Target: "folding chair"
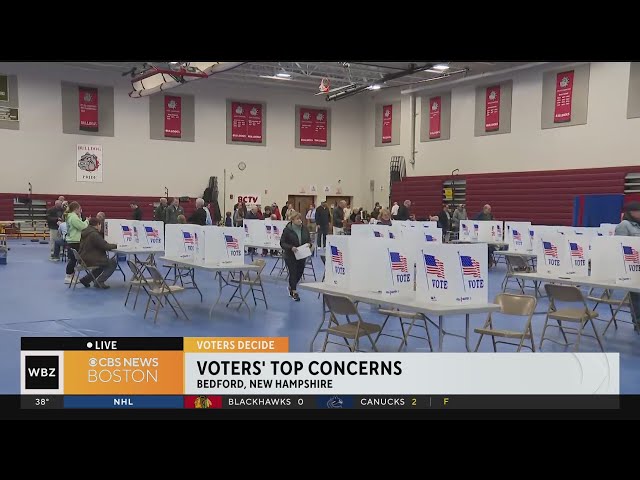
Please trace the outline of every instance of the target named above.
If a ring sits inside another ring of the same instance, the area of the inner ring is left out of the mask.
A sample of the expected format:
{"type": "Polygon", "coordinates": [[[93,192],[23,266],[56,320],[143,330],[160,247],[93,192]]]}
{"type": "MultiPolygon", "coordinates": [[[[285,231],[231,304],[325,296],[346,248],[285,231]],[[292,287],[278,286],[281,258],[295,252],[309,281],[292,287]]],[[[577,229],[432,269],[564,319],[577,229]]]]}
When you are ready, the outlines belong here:
{"type": "Polygon", "coordinates": [[[302,277],[304,279],[306,279],[306,274],[313,275],[314,282],[318,280],[317,279],[312,259],[314,255],[310,255],[312,256],[307,257],[302,277]],[[310,269],[311,273],[307,273],[310,269]]]}
{"type": "Polygon", "coordinates": [[[385,336],[402,340],[397,351],[401,351],[403,347],[408,347],[408,338],[411,337],[426,340],[430,351],[433,351],[430,334],[428,328],[428,318],[421,313],[413,312],[405,312],[394,309],[389,309],[379,308],[378,313],[382,315],[387,315],[375,340],[376,344],[381,336],[385,336]],[[395,317],[399,319],[399,321],[402,333],[402,337],[383,333],[386,324],[390,317],[395,317]],[[411,331],[414,325],[424,328],[426,332],[426,337],[422,337],[417,335],[411,335],[411,331]],[[423,325],[414,323],[417,321],[423,322],[423,325]],[[405,331],[404,325],[409,325],[408,329],[405,331]],[[412,321],[410,322],[405,322],[404,319],[412,321]]]}
{"type": "Polygon", "coordinates": [[[525,288],[534,288],[538,293],[538,284],[534,280],[534,287],[527,286],[526,281],[513,277],[513,273],[532,273],[534,270],[528,262],[525,257],[506,255],[505,258],[507,267],[507,271],[502,283],[502,292],[506,292],[509,282],[515,280],[521,293],[525,295],[525,288]]]}
{"type": "Polygon", "coordinates": [[[500,306],[499,313],[503,315],[523,317],[526,318],[523,331],[496,328],[494,324],[494,313],[489,313],[486,321],[483,327],[474,329],[474,332],[480,334],[475,351],[477,352],[484,336],[487,335],[492,337],[493,348],[494,352],[497,352],[496,344],[500,343],[519,346],[516,351],[520,352],[522,347],[528,348],[535,352],[535,347],[533,333],[531,324],[537,302],[535,297],[528,295],[518,295],[514,294],[500,293],[495,298],[494,302],[500,306]],[[495,337],[514,339],[519,339],[519,343],[503,341],[496,341],[495,337]],[[524,345],[525,339],[530,339],[531,346],[524,345]]]}
{"type": "Polygon", "coordinates": [[[616,318],[619,312],[623,312],[632,315],[631,305],[628,296],[628,292],[621,300],[613,298],[613,291],[609,289],[604,289],[601,296],[593,295],[595,288],[591,288],[586,299],[595,302],[594,311],[600,303],[608,306],[610,310],[611,316],[610,320],[597,318],[597,320],[607,322],[605,327],[602,332],[603,337],[612,323],[617,331],[618,326],[618,322],[627,323],[631,325],[634,325],[633,321],[620,319],[616,318]],[[624,306],[628,309],[623,309],[624,306]]]}
{"type": "MultiPolygon", "coordinates": [[[[268,306],[261,277],[262,272],[266,265],[266,260],[262,259],[257,259],[252,262],[252,265],[256,265],[260,267],[256,274],[256,278],[251,278],[251,271],[245,274],[241,272],[242,280],[242,284],[249,287],[255,304],[257,307],[257,300],[265,302],[265,306],[268,310],[268,306]],[[258,297],[256,299],[256,293],[262,294],[262,298],[258,297]]],[[[236,297],[237,294],[239,296],[240,284],[240,280],[233,278],[228,282],[237,285],[235,290],[228,302],[226,306],[228,307],[236,297]]],[[[242,304],[243,297],[237,308],[239,309],[242,304]]],[[[249,294],[247,293],[244,297],[245,297],[249,294]]]]}
{"type": "Polygon", "coordinates": [[[174,306],[171,302],[170,298],[174,298],[173,299],[185,318],[189,321],[189,319],[179,302],[173,293],[184,291],[183,287],[175,285],[167,285],[163,277],[154,265],[146,265],[147,270],[151,276],[152,280],[148,285],[150,287],[148,291],[149,297],[146,306],[144,317],[145,319],[153,296],[157,299],[155,310],[154,323],[156,323],[158,314],[160,307],[164,307],[162,300],[165,296],[168,305],[171,307],[177,318],[179,316],[174,306]]]}
{"type": "Polygon", "coordinates": [[[97,282],[96,278],[93,274],[93,270],[99,267],[89,267],[82,259],[79,253],[74,248],[69,248],[69,250],[76,260],[76,267],[75,265],[72,281],[69,285],[69,288],[71,288],[73,284],[73,289],[75,289],[80,278],[80,273],[83,272],[87,273],[92,279],[95,282],[97,282]]]}
{"type": "Polygon", "coordinates": [[[378,351],[374,339],[370,336],[381,330],[380,325],[364,322],[352,300],[347,297],[327,294],[324,294],[324,301],[330,315],[329,321],[322,352],[326,351],[327,344],[332,343],[338,345],[343,345],[340,343],[329,341],[329,334],[343,338],[347,346],[352,352],[359,351],[359,342],[360,338],[366,336],[370,341],[374,351],[378,351]],[[347,323],[340,324],[337,319],[337,316],[346,316],[347,323]],[[357,316],[357,321],[352,322],[350,316],[357,316]],[[348,343],[350,339],[354,341],[353,344],[348,343]]]}
{"type": "Polygon", "coordinates": [[[540,346],[540,350],[545,339],[558,344],[567,346],[569,345],[565,331],[577,334],[577,339],[575,344],[574,351],[578,350],[580,341],[582,336],[594,337],[594,336],[583,334],[586,324],[590,322],[601,351],[604,351],[601,340],[598,333],[593,320],[598,317],[598,313],[588,307],[586,300],[581,290],[575,286],[571,286],[551,284],[545,284],[545,288],[549,301],[549,305],[541,337],[540,346]],[[565,341],[565,344],[544,336],[548,327],[559,328],[565,341]],[[560,302],[579,305],[578,307],[570,308],[557,308],[557,302],[560,302]],[[567,327],[563,327],[563,322],[575,323],[579,324],[579,328],[567,327]],[[558,325],[549,325],[549,319],[555,320],[558,325]]]}
{"type": "Polygon", "coordinates": [[[135,310],[140,291],[142,288],[148,296],[149,294],[149,290],[152,287],[148,284],[154,280],[150,277],[145,277],[142,271],[131,260],[127,260],[127,263],[133,274],[132,278],[129,282],[129,289],[128,289],[124,305],[126,306],[131,292],[134,287],[136,287],[136,294],[133,309],[135,310]]]}
{"type": "MultiPolygon", "coordinates": [[[[173,285],[176,285],[179,281],[181,286],[187,289],[196,289],[201,297],[201,303],[203,300],[203,295],[195,281],[195,268],[181,266],[176,263],[162,265],[165,268],[169,268],[164,278],[166,282],[172,271],[173,273],[173,285]]],[[[216,272],[218,275],[220,272],[216,272]]]]}

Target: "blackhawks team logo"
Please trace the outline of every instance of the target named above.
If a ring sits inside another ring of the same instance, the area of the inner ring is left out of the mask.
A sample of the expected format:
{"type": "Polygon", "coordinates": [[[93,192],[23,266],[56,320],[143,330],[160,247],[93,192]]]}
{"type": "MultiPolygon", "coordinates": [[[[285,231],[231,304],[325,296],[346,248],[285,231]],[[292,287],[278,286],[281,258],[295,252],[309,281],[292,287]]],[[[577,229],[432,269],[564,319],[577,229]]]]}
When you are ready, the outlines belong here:
{"type": "Polygon", "coordinates": [[[210,399],[205,396],[198,396],[194,401],[194,407],[203,409],[210,408],[212,407],[212,403],[210,399]]]}
{"type": "Polygon", "coordinates": [[[78,160],[78,168],[85,171],[89,172],[93,172],[98,169],[100,164],[96,155],[91,153],[87,152],[78,160]]]}

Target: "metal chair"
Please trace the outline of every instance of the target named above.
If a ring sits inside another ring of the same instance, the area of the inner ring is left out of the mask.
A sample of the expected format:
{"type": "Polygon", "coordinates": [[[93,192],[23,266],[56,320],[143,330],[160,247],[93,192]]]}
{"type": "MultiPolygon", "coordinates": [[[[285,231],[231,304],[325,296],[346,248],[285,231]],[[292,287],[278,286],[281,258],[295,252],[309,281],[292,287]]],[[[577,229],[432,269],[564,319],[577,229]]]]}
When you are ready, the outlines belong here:
{"type": "Polygon", "coordinates": [[[173,273],[173,285],[177,285],[179,280],[180,285],[186,289],[196,289],[201,297],[201,302],[203,302],[203,296],[195,280],[195,268],[191,267],[180,266],[176,263],[169,264],[164,264],[163,267],[168,269],[164,278],[166,282],[172,271],[173,273]]]}
{"type": "Polygon", "coordinates": [[[76,260],[76,264],[72,280],[68,287],[69,288],[73,287],[75,289],[80,278],[80,273],[83,272],[87,273],[92,279],[95,284],[97,280],[93,273],[94,268],[95,269],[99,267],[88,267],[76,249],[69,248],[69,250],[76,260]]]}
{"type": "Polygon", "coordinates": [[[394,309],[389,309],[379,308],[378,311],[381,315],[387,315],[375,340],[376,344],[381,336],[385,336],[402,340],[397,351],[401,351],[403,347],[408,347],[408,339],[409,337],[426,340],[430,351],[433,351],[430,333],[428,327],[428,318],[421,313],[413,312],[405,312],[394,309]],[[383,333],[386,324],[390,317],[395,317],[399,319],[401,329],[402,333],[402,337],[383,333]],[[417,335],[412,335],[411,331],[414,325],[424,328],[426,332],[426,337],[422,337],[417,335]],[[404,325],[408,325],[408,329],[405,331],[404,325]],[[423,322],[423,324],[416,324],[416,321],[423,322]],[[411,320],[410,322],[406,322],[402,319],[411,320]]]}
{"type": "Polygon", "coordinates": [[[302,279],[306,279],[306,274],[313,275],[313,280],[317,282],[317,279],[312,259],[314,255],[310,255],[312,256],[307,257],[305,265],[303,272],[302,279]],[[308,270],[312,271],[310,272],[312,273],[307,273],[308,270]]]}
{"type": "Polygon", "coordinates": [[[515,280],[521,293],[525,295],[525,288],[533,288],[537,291],[538,287],[537,282],[534,281],[534,287],[527,286],[525,282],[527,281],[512,277],[514,273],[532,273],[534,270],[525,257],[517,256],[505,255],[507,270],[505,277],[502,283],[502,290],[504,293],[507,289],[509,282],[515,280]]]}
{"type": "Polygon", "coordinates": [[[583,334],[586,324],[590,322],[601,351],[604,351],[601,340],[598,333],[593,320],[598,317],[598,313],[588,307],[586,300],[581,290],[574,286],[550,284],[545,284],[545,288],[549,301],[549,305],[541,337],[540,346],[540,350],[545,339],[561,345],[570,346],[565,331],[577,334],[574,351],[578,350],[581,338],[583,336],[593,337],[594,336],[583,334]],[[546,330],[550,327],[559,328],[565,341],[564,344],[550,338],[545,337],[546,330]],[[574,304],[578,304],[578,307],[570,308],[558,308],[557,303],[560,302],[574,304]],[[574,323],[579,324],[579,328],[567,327],[563,327],[563,322],[574,323]],[[558,325],[549,325],[549,319],[555,320],[558,325]]]}
{"type": "Polygon", "coordinates": [[[487,335],[492,337],[493,348],[494,352],[497,352],[496,344],[500,343],[518,346],[517,352],[520,352],[522,347],[528,348],[535,352],[535,346],[533,332],[531,325],[537,302],[535,297],[528,295],[520,295],[501,293],[496,296],[494,302],[500,306],[499,314],[511,316],[525,317],[526,319],[523,331],[504,329],[499,329],[495,327],[494,314],[490,312],[483,327],[474,329],[474,332],[480,334],[475,351],[477,352],[484,336],[487,335]],[[503,341],[496,341],[495,337],[514,339],[519,339],[519,343],[503,341]],[[529,338],[532,346],[525,345],[524,341],[529,338]]]}
{"type": "Polygon", "coordinates": [[[129,289],[128,289],[124,305],[126,306],[131,292],[134,287],[136,287],[136,294],[134,303],[133,308],[135,310],[140,292],[142,288],[148,296],[149,295],[149,291],[152,287],[148,284],[154,280],[150,277],[144,277],[143,271],[139,269],[135,263],[130,260],[127,260],[127,263],[133,274],[132,278],[129,282],[129,289]]]}
{"type": "Polygon", "coordinates": [[[334,295],[324,294],[324,301],[330,316],[322,352],[326,351],[327,344],[330,343],[343,346],[340,343],[329,341],[329,335],[337,336],[344,339],[351,352],[359,351],[359,344],[360,338],[366,336],[370,341],[374,351],[378,351],[375,341],[371,336],[381,330],[380,325],[364,322],[353,301],[347,297],[334,295]],[[346,316],[347,323],[340,324],[337,319],[337,316],[346,316]],[[351,321],[350,316],[357,316],[357,321],[351,321]],[[353,340],[353,344],[349,344],[349,340],[353,340]]]}
{"type": "Polygon", "coordinates": [[[174,306],[171,302],[170,298],[174,298],[173,299],[185,318],[189,321],[189,319],[179,302],[175,296],[176,292],[184,291],[183,287],[175,285],[168,285],[161,274],[154,265],[147,265],[146,268],[150,275],[151,275],[152,281],[148,284],[150,288],[148,291],[149,297],[146,306],[144,317],[145,319],[146,317],[152,297],[156,297],[157,301],[155,310],[154,323],[156,323],[158,314],[160,307],[164,307],[162,302],[162,298],[165,297],[168,305],[171,307],[177,317],[180,317],[174,306]]]}
{"type": "Polygon", "coordinates": [[[597,320],[607,322],[607,323],[601,334],[604,336],[612,323],[617,331],[618,326],[618,322],[634,325],[633,321],[620,319],[617,318],[618,313],[623,312],[632,316],[631,303],[627,296],[620,300],[613,298],[613,291],[609,289],[604,289],[601,296],[594,295],[595,288],[591,288],[586,299],[595,302],[594,311],[600,303],[608,306],[610,310],[611,316],[610,320],[597,318],[597,320]],[[628,309],[623,309],[624,306],[628,309]]]}
{"type": "MultiPolygon", "coordinates": [[[[256,278],[251,278],[251,272],[244,273],[240,272],[242,279],[242,284],[249,287],[255,304],[257,307],[257,300],[265,302],[265,306],[268,310],[268,306],[264,289],[261,277],[262,272],[266,265],[266,260],[262,259],[257,259],[252,262],[252,265],[256,265],[260,267],[256,274],[256,278]],[[262,294],[262,298],[256,297],[256,293],[262,294]]],[[[233,278],[228,282],[237,285],[237,286],[226,306],[229,306],[239,292],[240,286],[240,280],[233,278]]],[[[238,308],[242,305],[241,301],[238,308]]],[[[244,296],[248,295],[248,293],[244,296]]]]}

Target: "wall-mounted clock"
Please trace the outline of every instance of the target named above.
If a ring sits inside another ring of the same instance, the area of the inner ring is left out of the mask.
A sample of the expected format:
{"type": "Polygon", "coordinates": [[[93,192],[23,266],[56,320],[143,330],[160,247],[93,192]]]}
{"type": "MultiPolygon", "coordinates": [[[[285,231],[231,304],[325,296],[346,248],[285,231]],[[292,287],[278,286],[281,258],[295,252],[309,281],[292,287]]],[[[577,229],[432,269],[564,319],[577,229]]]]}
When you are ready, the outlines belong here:
{"type": "Polygon", "coordinates": [[[240,162],[238,165],[239,170],[241,170],[242,171],[246,169],[246,163],[244,162],[240,162]]]}

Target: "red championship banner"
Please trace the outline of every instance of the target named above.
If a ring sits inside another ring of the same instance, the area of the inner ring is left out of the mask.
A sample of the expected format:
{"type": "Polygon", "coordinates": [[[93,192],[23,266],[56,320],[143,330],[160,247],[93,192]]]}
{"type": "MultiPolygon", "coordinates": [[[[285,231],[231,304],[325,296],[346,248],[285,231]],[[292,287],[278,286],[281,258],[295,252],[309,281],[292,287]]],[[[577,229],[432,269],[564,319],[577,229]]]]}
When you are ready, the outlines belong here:
{"type": "Polygon", "coordinates": [[[383,108],[382,131],[382,143],[391,143],[392,139],[392,105],[384,105],[383,108]]]}
{"type": "Polygon", "coordinates": [[[568,71],[566,72],[557,73],[556,84],[556,94],[554,118],[554,123],[571,122],[572,96],[574,80],[574,71],[568,71]]]}
{"type": "Polygon", "coordinates": [[[441,134],[441,110],[442,104],[440,96],[429,98],[429,139],[435,139],[440,138],[441,134]]]}
{"type": "Polygon", "coordinates": [[[500,95],[500,85],[494,86],[486,89],[486,102],[485,109],[486,113],[485,118],[485,131],[494,131],[499,130],[500,95]]]}
{"type": "Polygon", "coordinates": [[[310,145],[314,145],[314,125],[315,121],[314,110],[305,108],[300,108],[300,120],[299,118],[300,126],[299,134],[300,138],[300,144],[305,146],[310,145]]]}
{"type": "Polygon", "coordinates": [[[314,145],[323,147],[327,145],[327,110],[314,110],[313,113],[315,123],[314,128],[314,145]]]}
{"type": "Polygon", "coordinates": [[[164,100],[165,110],[165,114],[164,137],[172,137],[181,138],[181,118],[182,114],[181,109],[181,97],[165,95],[164,100]]]}
{"type": "Polygon", "coordinates": [[[99,127],[98,122],[98,92],[97,88],[79,87],[79,130],[98,131],[99,127]]]}
{"type": "Polygon", "coordinates": [[[247,132],[247,141],[252,142],[261,143],[263,138],[262,133],[262,105],[258,104],[245,104],[247,111],[248,109],[247,132]]]}
{"type": "Polygon", "coordinates": [[[237,102],[232,102],[232,141],[247,141],[247,109],[245,104],[237,102]]]}

